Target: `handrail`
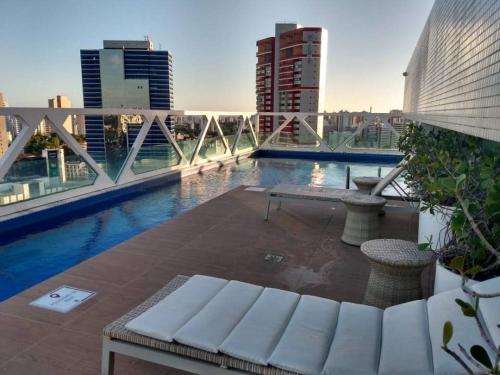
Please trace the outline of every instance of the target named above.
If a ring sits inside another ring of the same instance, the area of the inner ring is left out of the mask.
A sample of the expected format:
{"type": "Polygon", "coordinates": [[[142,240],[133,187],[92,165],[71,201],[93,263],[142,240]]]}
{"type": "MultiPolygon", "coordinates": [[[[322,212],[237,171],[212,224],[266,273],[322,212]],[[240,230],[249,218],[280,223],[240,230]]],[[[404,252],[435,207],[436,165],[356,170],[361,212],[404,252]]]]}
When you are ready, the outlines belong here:
{"type": "MultiPolygon", "coordinates": [[[[17,119],[21,126],[18,133],[4,155],[0,155],[0,186],[12,166],[23,152],[25,147],[37,130],[42,120],[49,121],[52,129],[62,140],[89,168],[95,172],[96,178],[87,184],[74,187],[62,186],[67,190],[57,191],[48,188],[46,195],[40,195],[23,200],[19,197],[23,194],[17,194],[6,203],[0,199],[0,221],[4,217],[41,206],[56,204],[62,200],[73,200],[152,179],[217,162],[250,155],[254,151],[260,149],[271,149],[279,151],[289,150],[289,148],[274,144],[269,139],[279,133],[275,131],[272,135],[265,133],[268,138],[262,139],[259,135],[259,117],[271,115],[284,116],[286,123],[291,123],[293,119],[297,118],[299,128],[306,136],[306,142],[294,151],[314,151],[328,153],[340,147],[331,147],[308,121],[307,116],[325,117],[336,113],[257,112],[232,112],[210,111],[128,109],[118,108],[43,108],[0,107],[0,116],[7,116],[12,119],[17,119]],[[129,115],[137,115],[142,117],[143,122],[133,144],[126,147],[127,154],[118,166],[117,177],[111,179],[104,169],[104,161],[97,160],[80,144],[64,126],[68,118],[74,115],[88,116],[129,115]],[[179,164],[163,167],[167,163],[158,163],[157,169],[147,170],[143,173],[134,173],[132,167],[146,138],[149,129],[153,122],[157,124],[164,135],[167,143],[171,145],[180,158],[179,164]],[[175,128],[172,130],[167,127],[168,121],[178,120],[178,117],[190,117],[199,122],[199,135],[191,140],[196,146],[185,154],[180,146],[182,141],[174,136],[175,128]],[[208,158],[198,158],[198,154],[204,143],[210,126],[215,126],[215,131],[223,138],[225,153],[217,153],[208,158]],[[253,143],[250,147],[238,148],[238,143],[242,138],[242,133],[248,126],[250,138],[246,137],[244,141],[253,143]],[[224,127],[225,121],[219,121],[226,117],[237,118],[231,133],[223,134],[230,128],[224,127]],[[227,136],[235,136],[233,141],[229,142],[227,136]],[[307,142],[314,138],[314,144],[307,142]]],[[[26,182],[18,184],[20,189],[31,190],[30,184],[35,184],[25,176],[21,176],[26,182]]],[[[346,167],[346,189],[350,186],[350,167],[346,167]]],[[[359,134],[366,124],[358,128],[353,134],[359,134]]],[[[352,135],[339,144],[342,145],[352,139],[352,135]]],[[[387,154],[387,150],[381,150],[382,154],[387,154]]],[[[341,152],[354,152],[347,149],[341,152]]]]}

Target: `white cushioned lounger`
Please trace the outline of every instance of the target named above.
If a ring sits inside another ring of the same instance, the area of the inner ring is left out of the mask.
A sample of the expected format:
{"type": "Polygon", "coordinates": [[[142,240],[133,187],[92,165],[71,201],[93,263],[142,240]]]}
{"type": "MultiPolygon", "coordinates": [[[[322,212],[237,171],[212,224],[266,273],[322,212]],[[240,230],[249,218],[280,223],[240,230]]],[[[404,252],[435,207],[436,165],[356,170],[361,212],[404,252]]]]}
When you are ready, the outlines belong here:
{"type": "Polygon", "coordinates": [[[230,281],[200,311],[175,333],[174,338],[177,342],[200,349],[215,353],[219,352],[219,348],[223,342],[230,334],[250,308],[254,305],[264,288],[256,285],[234,281],[230,281]]]}
{"type": "Polygon", "coordinates": [[[318,297],[304,295],[301,297],[296,309],[281,339],[272,354],[269,363],[273,366],[294,372],[306,374],[316,374],[321,372],[324,362],[328,355],[330,346],[334,335],[340,305],[338,302],[318,297]]]}
{"type": "Polygon", "coordinates": [[[300,297],[298,294],[270,288],[265,288],[261,295],[222,344],[219,348],[220,351],[233,357],[263,365],[267,365],[270,357],[276,345],[279,341],[295,309],[300,297]]]}
{"type": "Polygon", "coordinates": [[[170,342],[172,342],[174,334],[182,327],[204,307],[229,281],[207,276],[198,275],[191,278],[180,288],[175,291],[167,298],[159,302],[152,308],[145,312],[135,319],[127,324],[127,328],[143,335],[170,342]],[[168,316],[168,320],[164,318],[168,316]]]}
{"type": "MultiPolygon", "coordinates": [[[[441,348],[443,323],[447,320],[454,322],[455,330],[450,347],[458,351],[457,342],[468,348],[476,344],[487,345],[482,338],[474,319],[464,317],[454,298],[471,299],[459,289],[435,295],[427,300],[412,301],[382,310],[371,306],[336,301],[238,282],[197,275],[127,323],[126,328],[141,335],[173,342],[165,346],[159,342],[142,349],[140,358],[151,360],[159,353],[156,348],[165,347],[170,353],[165,355],[180,357],[191,354],[190,362],[210,361],[221,364],[208,372],[192,365],[183,368],[198,374],[240,373],[325,375],[375,374],[386,375],[429,374],[446,375],[463,374],[463,369],[441,348]],[[241,366],[238,371],[232,369],[237,363],[241,366]],[[148,357],[148,350],[152,350],[155,354],[148,357]]],[[[497,325],[500,321],[500,296],[480,303],[480,314],[494,343],[498,345],[500,337],[497,325]]],[[[474,285],[474,290],[490,293],[500,291],[500,277],[474,285]]],[[[112,348],[112,338],[126,340],[125,335],[110,335],[108,331],[102,357],[109,361],[109,352],[121,352],[112,348]]],[[[122,353],[134,356],[134,350],[128,349],[122,353]]],[[[147,338],[133,341],[137,345],[147,341],[147,338]]]]}
{"type": "MultiPolygon", "coordinates": [[[[359,194],[356,190],[340,189],[328,187],[304,185],[284,184],[278,184],[267,192],[267,202],[266,207],[265,220],[268,220],[271,202],[277,201],[280,205],[282,201],[291,200],[315,201],[322,202],[339,202],[346,196],[354,194],[359,194]]],[[[407,163],[404,159],[384,177],[372,190],[369,194],[376,195],[380,195],[387,186],[393,183],[396,178],[403,172],[407,163]]]]}

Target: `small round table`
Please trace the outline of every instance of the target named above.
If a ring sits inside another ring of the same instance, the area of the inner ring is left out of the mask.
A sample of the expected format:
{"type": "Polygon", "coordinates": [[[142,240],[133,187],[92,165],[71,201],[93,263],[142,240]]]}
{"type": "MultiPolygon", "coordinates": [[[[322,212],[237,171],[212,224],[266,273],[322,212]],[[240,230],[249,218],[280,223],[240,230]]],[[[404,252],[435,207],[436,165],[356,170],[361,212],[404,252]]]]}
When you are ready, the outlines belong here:
{"type": "Polygon", "coordinates": [[[365,194],[370,194],[373,189],[382,179],[383,178],[377,177],[354,177],[353,180],[357,187],[359,192],[365,194]]]}
{"type": "Polygon", "coordinates": [[[345,195],[341,200],[347,209],[346,219],[343,233],[341,238],[343,242],[353,245],[358,246],[364,242],[379,237],[379,213],[381,209],[387,202],[384,198],[376,196],[357,193],[345,195]]]}
{"type": "Polygon", "coordinates": [[[423,251],[419,250],[416,243],[397,239],[378,239],[365,242],[361,245],[361,250],[367,257],[371,265],[371,270],[367,287],[363,303],[382,308],[409,301],[422,298],[421,275],[424,268],[434,262],[434,254],[430,251],[423,251]]]}

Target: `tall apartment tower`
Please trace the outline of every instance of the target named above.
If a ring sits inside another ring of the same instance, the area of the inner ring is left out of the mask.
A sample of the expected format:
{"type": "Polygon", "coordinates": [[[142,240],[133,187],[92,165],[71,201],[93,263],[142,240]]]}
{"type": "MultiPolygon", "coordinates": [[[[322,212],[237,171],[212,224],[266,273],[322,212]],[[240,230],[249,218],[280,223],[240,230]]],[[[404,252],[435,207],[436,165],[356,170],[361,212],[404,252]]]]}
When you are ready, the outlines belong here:
{"type": "MultiPolygon", "coordinates": [[[[309,112],[318,113],[324,111],[328,33],[327,29],[316,27],[304,27],[298,24],[275,24],[275,36],[257,41],[256,88],[257,112],[309,112]]],[[[272,132],[282,122],[270,116],[260,116],[259,123],[259,131],[272,132]]],[[[296,121],[285,128],[284,132],[294,136],[299,136],[301,132],[296,121]]],[[[323,124],[322,117],[308,121],[311,125],[321,136],[323,124]]]]}
{"type": "MultiPolygon", "coordinates": [[[[9,145],[9,134],[7,130],[7,120],[5,116],[0,116],[0,157],[6,152],[9,145]]],[[[4,94],[0,93],[0,107],[6,107],[7,105],[6,101],[4,100],[3,95],[4,94]]]]}
{"type": "MultiPolygon", "coordinates": [[[[154,50],[152,41],[148,40],[140,41],[114,41],[104,40],[103,49],[85,50],[80,50],[81,60],[84,108],[125,108],[171,110],[173,106],[172,55],[167,51],[154,50]]],[[[102,116],[85,116],[86,136],[88,151],[97,161],[104,161],[106,156],[104,124],[102,116]]],[[[157,124],[151,130],[145,140],[145,144],[164,143],[165,138],[157,124]]],[[[127,138],[130,144],[134,141],[141,126],[128,126],[127,133],[127,138]]]]}

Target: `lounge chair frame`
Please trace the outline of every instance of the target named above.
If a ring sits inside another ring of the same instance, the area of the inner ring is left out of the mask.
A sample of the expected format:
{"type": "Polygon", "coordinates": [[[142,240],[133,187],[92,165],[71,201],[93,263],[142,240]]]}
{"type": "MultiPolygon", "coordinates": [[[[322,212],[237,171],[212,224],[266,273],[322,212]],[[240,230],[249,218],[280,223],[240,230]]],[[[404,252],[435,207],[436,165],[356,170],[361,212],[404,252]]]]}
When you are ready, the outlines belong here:
{"type": "Polygon", "coordinates": [[[135,344],[128,343],[103,337],[101,375],[114,375],[114,361],[115,353],[154,363],[168,367],[186,371],[190,373],[202,375],[229,375],[248,374],[247,372],[243,372],[233,369],[226,368],[210,363],[185,357],[155,349],[145,347],[135,344]]]}

